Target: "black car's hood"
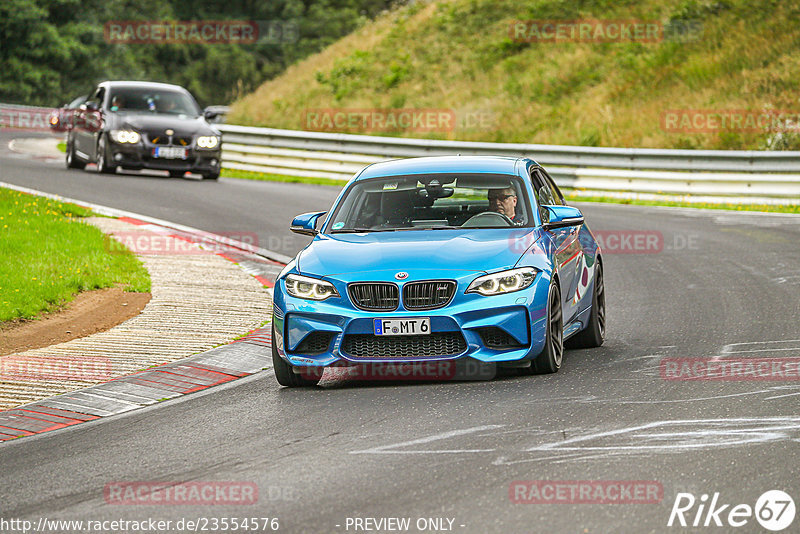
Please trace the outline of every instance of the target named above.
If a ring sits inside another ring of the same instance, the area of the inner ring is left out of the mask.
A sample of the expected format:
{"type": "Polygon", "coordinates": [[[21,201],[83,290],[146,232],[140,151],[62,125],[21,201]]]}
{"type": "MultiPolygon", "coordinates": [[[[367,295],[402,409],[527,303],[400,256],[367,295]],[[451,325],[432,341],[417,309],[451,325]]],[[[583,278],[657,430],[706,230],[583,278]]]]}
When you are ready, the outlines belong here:
{"type": "Polygon", "coordinates": [[[135,130],[159,134],[168,129],[172,129],[176,135],[220,135],[217,131],[208,124],[202,116],[194,117],[184,115],[151,113],[122,113],[114,115],[114,128],[131,128],[135,130]]]}

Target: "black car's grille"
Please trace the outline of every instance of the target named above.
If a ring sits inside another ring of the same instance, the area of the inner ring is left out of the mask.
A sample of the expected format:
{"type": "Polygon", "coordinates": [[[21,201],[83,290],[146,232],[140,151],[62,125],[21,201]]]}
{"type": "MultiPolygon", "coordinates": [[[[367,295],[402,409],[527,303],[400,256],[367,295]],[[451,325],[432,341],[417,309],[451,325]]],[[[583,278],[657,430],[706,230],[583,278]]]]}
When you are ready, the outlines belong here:
{"type": "Polygon", "coordinates": [[[168,136],[164,134],[156,135],[149,135],[149,139],[152,144],[159,145],[168,145],[170,141],[168,136]]]}
{"type": "Polygon", "coordinates": [[[403,303],[405,308],[409,310],[429,310],[444,307],[450,302],[454,295],[456,287],[456,282],[444,280],[442,281],[433,281],[413,282],[405,284],[403,288],[403,303]]]}
{"type": "Polygon", "coordinates": [[[398,308],[399,300],[399,291],[397,285],[390,283],[353,283],[348,286],[348,292],[353,303],[357,308],[370,311],[392,311],[398,308]]]}
{"type": "Polygon", "coordinates": [[[488,348],[495,349],[507,349],[524,347],[518,341],[505,331],[497,327],[488,327],[479,329],[479,333],[484,343],[488,348]]]}
{"type": "Polygon", "coordinates": [[[350,357],[354,359],[405,359],[410,360],[437,357],[455,356],[464,352],[468,346],[460,332],[439,332],[426,335],[408,336],[376,336],[372,334],[349,334],[344,336],[342,350],[350,357]]]}
{"type": "Polygon", "coordinates": [[[192,136],[172,136],[165,134],[149,134],[148,137],[151,144],[164,146],[167,145],[186,147],[190,146],[192,142],[192,136]]]}
{"type": "Polygon", "coordinates": [[[332,338],[334,334],[330,332],[318,332],[313,332],[306,336],[293,352],[310,355],[321,354],[327,352],[332,338]]]}

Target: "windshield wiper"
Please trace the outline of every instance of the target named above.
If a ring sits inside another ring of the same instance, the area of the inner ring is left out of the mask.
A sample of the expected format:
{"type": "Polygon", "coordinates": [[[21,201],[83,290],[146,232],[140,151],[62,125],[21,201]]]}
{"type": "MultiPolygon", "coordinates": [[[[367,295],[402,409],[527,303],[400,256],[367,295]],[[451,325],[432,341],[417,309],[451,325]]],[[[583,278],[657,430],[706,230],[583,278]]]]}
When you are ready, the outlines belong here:
{"type": "Polygon", "coordinates": [[[330,232],[331,234],[346,233],[360,233],[379,232],[384,232],[393,231],[397,230],[393,228],[381,229],[359,228],[354,228],[350,229],[342,229],[334,230],[330,232]]]}

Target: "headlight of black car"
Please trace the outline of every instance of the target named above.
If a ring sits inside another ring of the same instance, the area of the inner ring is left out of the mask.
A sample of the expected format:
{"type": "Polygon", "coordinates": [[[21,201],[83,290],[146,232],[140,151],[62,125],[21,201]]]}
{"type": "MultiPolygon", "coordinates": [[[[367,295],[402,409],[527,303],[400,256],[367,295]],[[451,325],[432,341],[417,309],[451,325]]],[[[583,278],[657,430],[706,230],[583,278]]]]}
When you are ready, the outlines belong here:
{"type": "Polygon", "coordinates": [[[198,148],[208,149],[212,149],[217,147],[219,143],[219,136],[199,136],[196,142],[198,148]]]}

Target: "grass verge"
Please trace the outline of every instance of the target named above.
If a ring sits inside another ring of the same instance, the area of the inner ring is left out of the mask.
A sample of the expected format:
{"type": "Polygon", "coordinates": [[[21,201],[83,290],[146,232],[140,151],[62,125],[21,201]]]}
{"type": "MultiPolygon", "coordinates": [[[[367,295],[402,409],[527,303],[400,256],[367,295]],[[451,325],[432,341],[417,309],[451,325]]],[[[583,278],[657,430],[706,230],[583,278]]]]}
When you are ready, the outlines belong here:
{"type": "MultiPolygon", "coordinates": [[[[723,203],[700,203],[683,201],[663,200],[648,200],[628,199],[605,196],[583,196],[564,191],[567,200],[577,202],[591,202],[651,206],[685,207],[703,209],[711,209],[741,211],[753,211],[800,214],[800,205],[737,204],[723,203]]],[[[231,169],[223,169],[224,177],[269,181],[300,183],[343,187],[344,181],[331,179],[299,177],[269,174],[231,169]]]]}
{"type": "Polygon", "coordinates": [[[335,186],[341,188],[347,183],[346,180],[341,180],[325,178],[301,177],[285,175],[270,174],[257,172],[226,168],[222,168],[222,175],[225,177],[255,180],[294,183],[301,183],[317,185],[335,186]]]}
{"type": "Polygon", "coordinates": [[[60,142],[57,144],[57,148],[60,152],[65,153],[66,153],[66,142],[60,142]]]}
{"type": "Polygon", "coordinates": [[[564,196],[568,201],[579,202],[591,202],[621,204],[650,206],[684,207],[702,209],[728,210],[733,211],[749,211],[783,213],[800,214],[800,205],[741,204],[721,203],[694,202],[665,200],[651,200],[629,199],[619,198],[607,196],[585,196],[572,194],[568,191],[564,191],[564,196]]]}
{"type": "Polygon", "coordinates": [[[80,218],[91,215],[90,211],[75,205],[0,188],[0,323],[20,319],[31,319],[42,313],[56,310],[71,300],[79,292],[121,285],[129,292],[150,292],[150,276],[137,257],[129,251],[120,251],[118,246],[112,254],[107,245],[107,238],[98,228],[82,222],[80,218]]]}

